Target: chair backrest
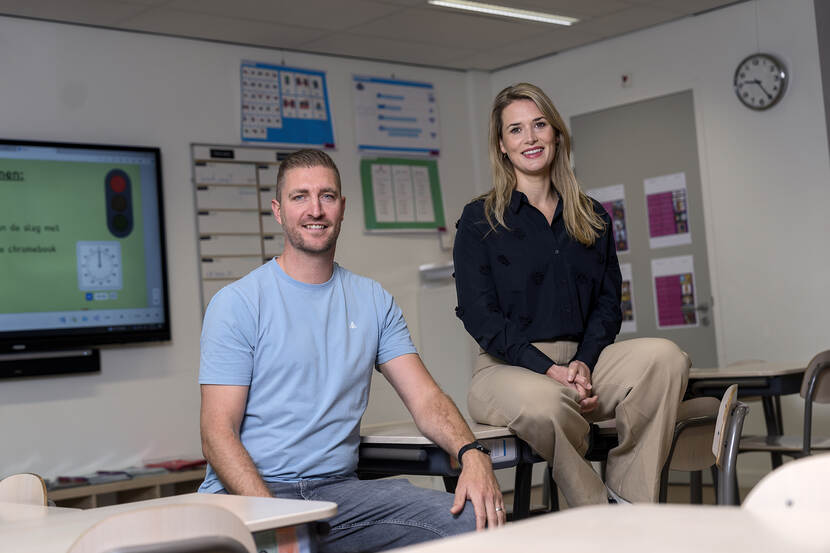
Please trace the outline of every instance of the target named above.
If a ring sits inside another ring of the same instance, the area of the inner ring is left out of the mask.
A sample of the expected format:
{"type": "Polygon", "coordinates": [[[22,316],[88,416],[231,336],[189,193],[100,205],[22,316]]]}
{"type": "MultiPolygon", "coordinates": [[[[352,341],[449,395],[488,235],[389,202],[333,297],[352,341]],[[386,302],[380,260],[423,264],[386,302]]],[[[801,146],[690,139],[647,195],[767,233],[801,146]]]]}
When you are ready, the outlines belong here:
{"type": "Polygon", "coordinates": [[[726,448],[726,443],[729,433],[729,424],[733,409],[737,401],[737,396],[738,386],[733,384],[727,388],[721,401],[717,417],[712,447],[712,452],[715,458],[715,464],[720,467],[723,467],[724,457],[724,452],[726,448]]]}
{"type": "Polygon", "coordinates": [[[812,380],[815,379],[813,394],[813,401],[821,403],[830,403],[830,349],[819,353],[813,357],[809,363],[804,375],[800,392],[801,397],[807,399],[809,387],[812,380]]]}
{"type": "Polygon", "coordinates": [[[43,506],[47,506],[47,493],[45,484],[42,478],[36,474],[28,473],[19,473],[7,477],[0,480],[0,501],[43,506]]]}
{"type": "Polygon", "coordinates": [[[675,427],[675,438],[670,460],[670,469],[682,471],[698,471],[707,469],[713,465],[715,461],[711,449],[716,418],[721,404],[716,398],[708,397],[698,397],[682,401],[678,409],[677,420],[675,427]]]}
{"type": "Polygon", "coordinates": [[[119,513],[106,518],[85,531],[70,548],[67,553],[192,553],[201,552],[256,553],[255,545],[250,531],[238,517],[227,509],[211,505],[195,504],[176,504],[148,507],[119,513]]]}
{"type": "Polygon", "coordinates": [[[830,454],[823,453],[788,462],[765,476],[750,492],[744,500],[743,507],[753,511],[780,510],[791,509],[809,512],[830,512],[830,454]]]}

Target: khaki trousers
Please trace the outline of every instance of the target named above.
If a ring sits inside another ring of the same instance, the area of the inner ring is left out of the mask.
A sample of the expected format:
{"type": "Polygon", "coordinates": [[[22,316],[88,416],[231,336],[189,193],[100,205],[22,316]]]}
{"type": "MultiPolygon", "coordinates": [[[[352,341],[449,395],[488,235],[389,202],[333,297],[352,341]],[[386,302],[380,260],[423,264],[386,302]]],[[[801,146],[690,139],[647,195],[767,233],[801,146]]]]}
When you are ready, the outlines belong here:
{"type": "MultiPolygon", "coordinates": [[[[620,444],[608,454],[606,477],[608,487],[631,502],[657,502],[660,474],[669,452],[679,404],[685,392],[690,364],[689,357],[671,341],[657,338],[625,340],[605,347],[592,373],[593,394],[599,397],[598,408],[582,416],[579,409],[578,392],[545,375],[506,363],[484,352],[479,354],[468,397],[469,413],[479,423],[509,427],[553,466],[554,477],[569,506],[607,503],[607,491],[604,483],[584,456],[588,446],[589,423],[615,418],[620,444]]],[[[561,341],[533,343],[557,364],[566,365],[576,352],[578,343],[561,341]]]]}

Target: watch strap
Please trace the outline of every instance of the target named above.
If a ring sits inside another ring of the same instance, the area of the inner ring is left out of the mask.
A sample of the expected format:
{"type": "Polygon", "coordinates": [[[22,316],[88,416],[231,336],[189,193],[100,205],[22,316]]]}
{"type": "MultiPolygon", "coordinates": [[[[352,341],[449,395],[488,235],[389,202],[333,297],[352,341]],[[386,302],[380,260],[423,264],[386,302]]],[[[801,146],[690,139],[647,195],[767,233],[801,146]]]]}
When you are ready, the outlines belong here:
{"type": "Polygon", "coordinates": [[[457,457],[459,465],[463,467],[462,457],[468,450],[475,449],[489,456],[490,450],[480,442],[476,440],[465,445],[461,447],[458,453],[457,457]]]}

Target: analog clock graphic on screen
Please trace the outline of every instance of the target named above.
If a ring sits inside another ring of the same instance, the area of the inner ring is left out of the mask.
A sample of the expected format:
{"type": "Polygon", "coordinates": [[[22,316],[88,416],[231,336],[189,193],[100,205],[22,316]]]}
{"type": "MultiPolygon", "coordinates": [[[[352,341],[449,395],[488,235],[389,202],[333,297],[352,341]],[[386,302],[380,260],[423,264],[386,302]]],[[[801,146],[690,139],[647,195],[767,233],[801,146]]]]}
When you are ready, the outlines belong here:
{"type": "Polygon", "coordinates": [[[79,241],[76,246],[79,289],[83,291],[104,290],[118,290],[122,288],[121,244],[116,241],[79,241]]]}

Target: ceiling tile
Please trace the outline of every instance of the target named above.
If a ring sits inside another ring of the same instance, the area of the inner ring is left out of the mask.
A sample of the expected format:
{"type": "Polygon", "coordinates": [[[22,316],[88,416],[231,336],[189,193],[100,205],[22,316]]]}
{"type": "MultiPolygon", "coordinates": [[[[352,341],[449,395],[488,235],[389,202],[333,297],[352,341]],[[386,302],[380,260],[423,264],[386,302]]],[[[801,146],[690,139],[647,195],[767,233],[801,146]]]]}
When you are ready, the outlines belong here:
{"type": "Polygon", "coordinates": [[[463,49],[433,45],[428,45],[400,40],[393,40],[377,37],[369,37],[344,33],[340,33],[327,36],[320,39],[303,45],[302,49],[322,53],[345,55],[373,59],[379,59],[425,65],[449,67],[448,62],[472,55],[476,52],[471,49],[463,49]]]}
{"type": "Polygon", "coordinates": [[[606,37],[621,35],[635,30],[642,29],[678,18],[683,16],[676,12],[650,6],[636,6],[606,16],[577,23],[572,28],[581,32],[606,37]]]}
{"type": "Polygon", "coordinates": [[[735,3],[736,0],[650,0],[651,5],[661,8],[679,12],[685,14],[693,14],[722,7],[735,3]]]}
{"type": "Polygon", "coordinates": [[[148,6],[160,6],[168,3],[172,0],[108,0],[106,1],[117,3],[138,4],[148,6]]]}
{"type": "Polygon", "coordinates": [[[161,33],[194,38],[202,38],[246,44],[268,46],[278,48],[295,48],[300,44],[320,37],[325,34],[323,31],[234,18],[220,17],[164,8],[154,8],[137,16],[124,21],[120,26],[127,29],[161,33]]]}
{"type": "Polygon", "coordinates": [[[376,0],[379,2],[392,5],[403,6],[408,6],[412,7],[417,6],[422,6],[426,4],[428,0],[376,0]]]}
{"type": "Polygon", "coordinates": [[[308,28],[316,28],[332,30],[344,30],[402,10],[402,7],[365,0],[334,1],[328,0],[236,0],[232,2],[225,0],[174,0],[166,7],[218,16],[222,16],[278,23],[284,25],[296,25],[308,28]]]}
{"type": "Polygon", "coordinates": [[[63,0],[0,0],[0,15],[11,15],[93,25],[109,26],[126,17],[132,16],[148,9],[145,5],[101,0],[74,0],[70,2],[63,0]]]}
{"type": "Polygon", "coordinates": [[[470,57],[462,59],[457,63],[462,63],[464,68],[472,70],[490,71],[502,67],[514,65],[520,63],[525,59],[520,55],[513,53],[508,53],[497,51],[486,53],[478,53],[470,57]]]}
{"type": "Polygon", "coordinates": [[[492,70],[534,59],[589,43],[598,40],[595,36],[575,31],[569,28],[565,28],[536,36],[494,49],[489,50],[458,61],[471,63],[470,68],[492,70]]]}
{"type": "Polygon", "coordinates": [[[471,49],[490,48],[550,30],[550,25],[530,22],[519,22],[496,18],[462,14],[452,11],[435,8],[433,9],[409,9],[377,20],[371,23],[350,29],[349,33],[422,43],[471,49]]]}

